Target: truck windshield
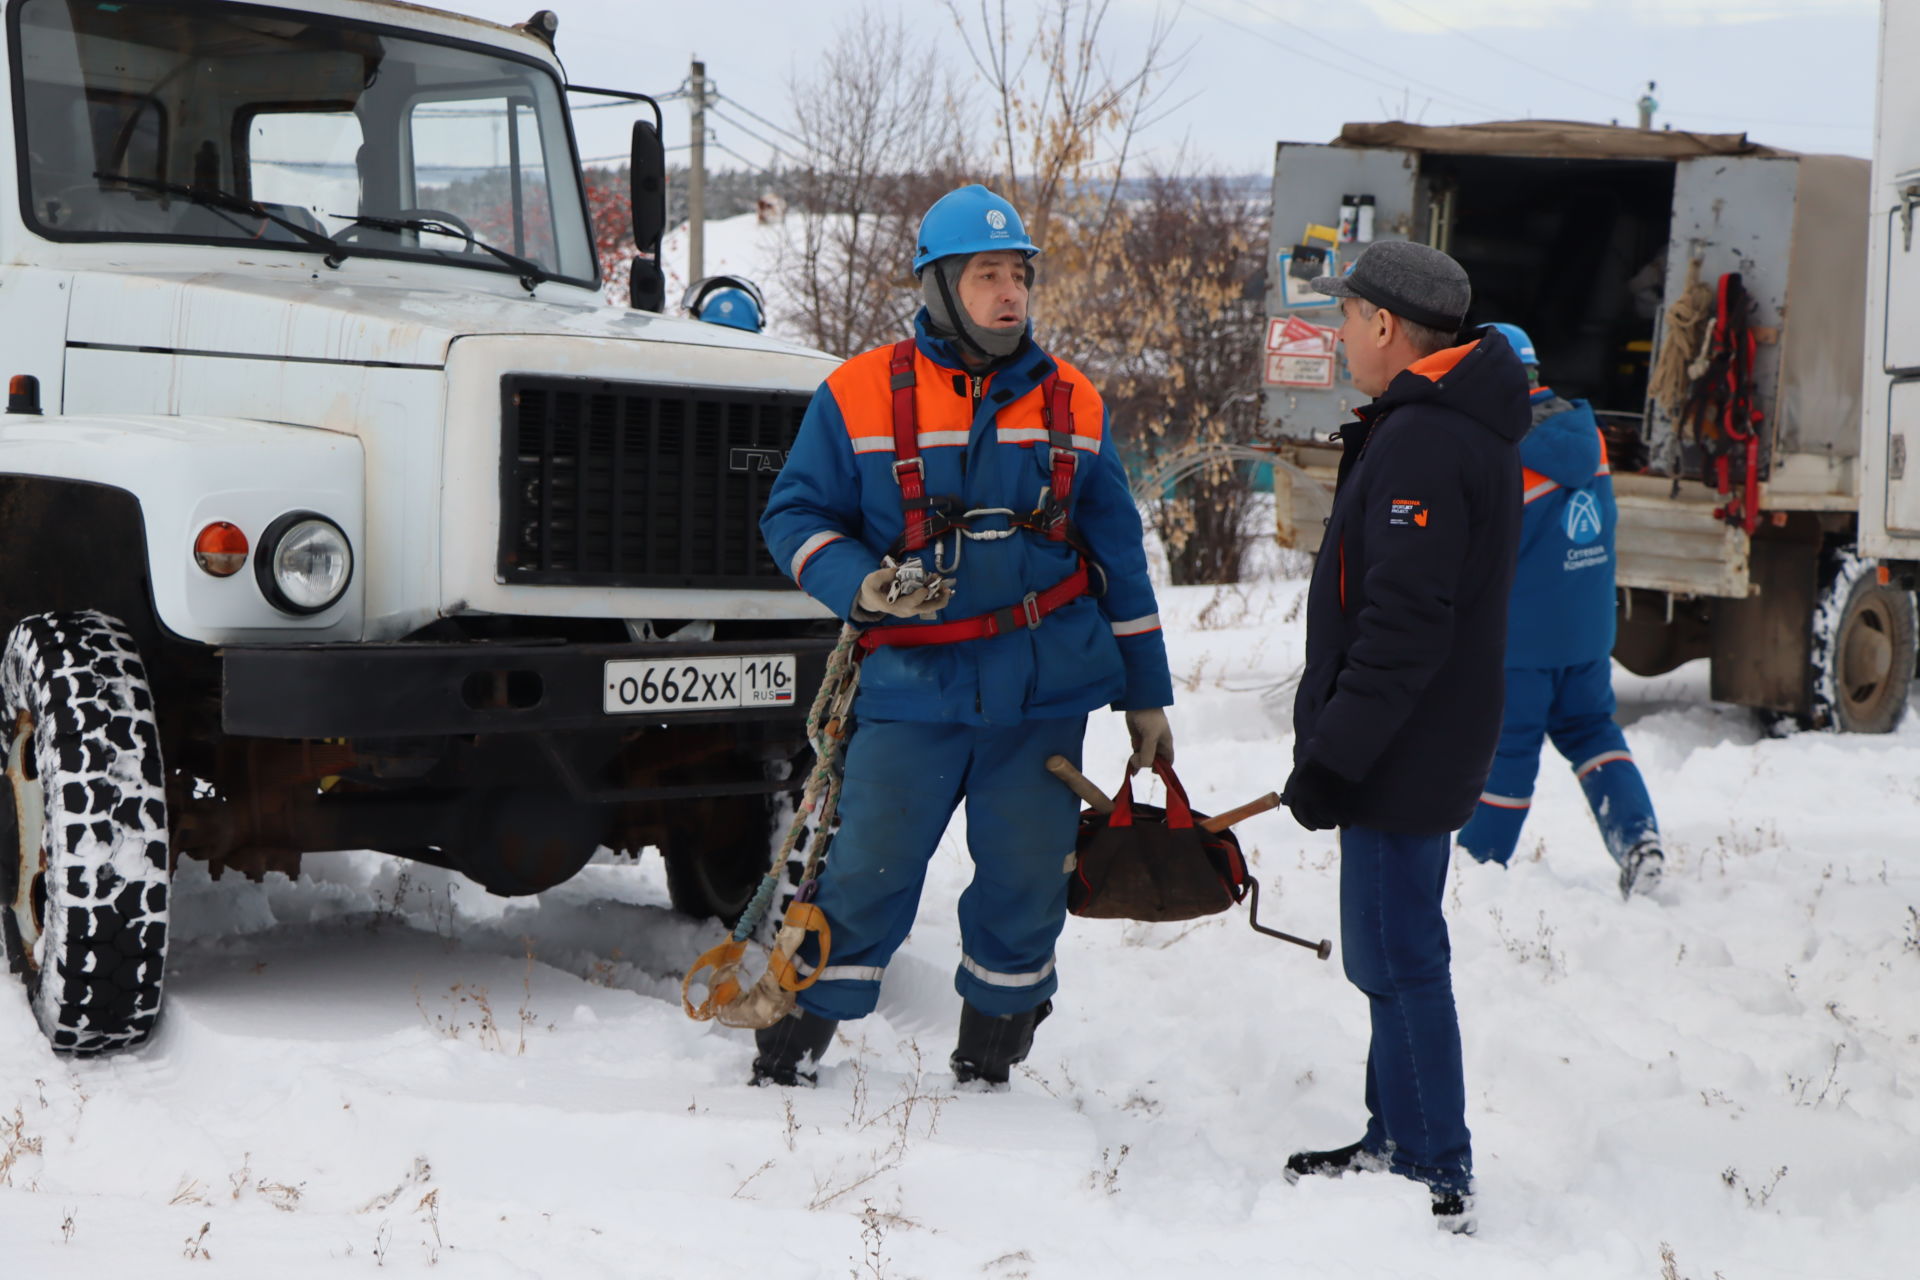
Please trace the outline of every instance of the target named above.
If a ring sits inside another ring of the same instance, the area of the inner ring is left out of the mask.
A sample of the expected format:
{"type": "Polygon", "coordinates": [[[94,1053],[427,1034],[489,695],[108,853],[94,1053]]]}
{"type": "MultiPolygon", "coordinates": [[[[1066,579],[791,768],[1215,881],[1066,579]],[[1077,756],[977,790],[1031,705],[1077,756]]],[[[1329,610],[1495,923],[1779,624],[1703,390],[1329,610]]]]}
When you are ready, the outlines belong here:
{"type": "Polygon", "coordinates": [[[537,265],[546,276],[592,286],[598,275],[574,150],[558,81],[537,60],[287,10],[186,0],[101,3],[96,0],[17,0],[10,18],[23,212],[30,227],[51,239],[225,243],[312,254],[316,242],[286,223],[334,238],[355,257],[403,257],[512,273],[515,268],[474,245],[476,239],[537,265]],[[213,201],[183,198],[181,187],[226,193],[213,201]],[[422,221],[459,228],[466,236],[423,233],[422,221]],[[274,217],[248,211],[249,200],[274,217]]]}

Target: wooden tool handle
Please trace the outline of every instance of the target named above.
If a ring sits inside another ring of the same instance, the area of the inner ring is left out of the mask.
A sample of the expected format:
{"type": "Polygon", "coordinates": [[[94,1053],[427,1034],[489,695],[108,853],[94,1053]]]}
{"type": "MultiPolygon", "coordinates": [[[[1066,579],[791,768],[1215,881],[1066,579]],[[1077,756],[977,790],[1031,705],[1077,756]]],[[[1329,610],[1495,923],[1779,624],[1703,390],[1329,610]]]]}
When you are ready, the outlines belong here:
{"type": "Polygon", "coordinates": [[[1254,815],[1277,807],[1281,803],[1277,793],[1270,792],[1261,797],[1224,813],[1205,819],[1200,825],[1210,833],[1218,833],[1254,815]]]}
{"type": "Polygon", "coordinates": [[[1091,808],[1101,814],[1111,813],[1114,807],[1112,800],[1080,772],[1065,756],[1055,754],[1046,761],[1046,768],[1064,783],[1091,808]]]}

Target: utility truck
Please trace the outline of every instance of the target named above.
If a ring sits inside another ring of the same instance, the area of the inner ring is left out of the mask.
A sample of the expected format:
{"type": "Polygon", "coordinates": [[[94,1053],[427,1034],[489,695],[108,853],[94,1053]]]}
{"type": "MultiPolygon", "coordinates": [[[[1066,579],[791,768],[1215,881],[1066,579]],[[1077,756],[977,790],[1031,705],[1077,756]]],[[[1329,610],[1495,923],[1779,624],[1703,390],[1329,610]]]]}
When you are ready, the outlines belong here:
{"type": "MultiPolygon", "coordinates": [[[[1773,719],[1861,732],[1887,732],[1903,713],[1916,662],[1914,596],[1881,542],[1861,546],[1860,509],[1876,433],[1862,459],[1862,315],[1866,312],[1868,164],[1859,158],[1789,153],[1731,136],[1541,120],[1444,127],[1397,123],[1348,125],[1334,144],[1277,146],[1268,295],[1265,421],[1277,444],[1278,537],[1284,546],[1316,549],[1339,453],[1330,439],[1361,403],[1332,340],[1335,301],[1310,292],[1305,276],[1340,272],[1374,239],[1414,239],[1451,253],[1472,276],[1470,327],[1499,320],[1521,325],[1536,342],[1544,382],[1564,397],[1589,399],[1604,426],[1617,501],[1618,660],[1631,671],[1655,676],[1694,658],[1710,657],[1712,697],[1760,709],[1773,719]]],[[[1898,254],[1912,196],[1874,224],[1898,254]]],[[[1907,526],[1920,538],[1920,465],[1907,526]]],[[[1920,118],[1909,108],[1899,127],[1920,140],[1920,118]]],[[[1920,305],[1908,325],[1920,344],[1920,305]]]]}
{"type": "MultiPolygon", "coordinates": [[[[753,334],[605,304],[568,96],[566,84],[547,11],[513,28],[385,0],[247,4],[200,0],[6,0],[4,135],[15,159],[0,168],[0,369],[10,393],[0,430],[0,687],[7,711],[0,807],[0,929],[40,1024],[58,1051],[95,1054],[141,1043],[161,1010],[171,872],[183,855],[251,875],[296,871],[303,851],[367,848],[459,871],[497,894],[533,894],[573,876],[599,848],[663,850],[675,906],[725,917],[741,910],[768,858],[769,835],[806,752],[804,716],[838,626],[772,563],[756,530],[761,507],[830,357],[753,334]]],[[[657,105],[634,129],[635,237],[657,247],[665,213],[657,105]]],[[[639,263],[635,301],[659,310],[658,269],[639,263]]]]}

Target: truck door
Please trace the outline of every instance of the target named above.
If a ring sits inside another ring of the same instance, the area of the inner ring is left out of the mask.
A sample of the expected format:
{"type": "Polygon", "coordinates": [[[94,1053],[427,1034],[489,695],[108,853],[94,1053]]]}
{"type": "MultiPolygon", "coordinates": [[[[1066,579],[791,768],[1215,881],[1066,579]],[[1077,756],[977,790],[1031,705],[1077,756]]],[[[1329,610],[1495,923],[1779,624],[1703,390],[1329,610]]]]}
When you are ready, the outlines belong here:
{"type": "Polygon", "coordinates": [[[1313,275],[1341,274],[1372,240],[1427,239],[1415,232],[1417,157],[1414,151],[1284,143],[1277,147],[1267,279],[1263,377],[1267,424],[1288,441],[1322,440],[1351,418],[1351,410],[1368,399],[1355,393],[1331,336],[1340,319],[1335,299],[1311,291],[1299,273],[1310,268],[1313,275]],[[1361,212],[1349,219],[1348,238],[1339,238],[1344,200],[1361,212]],[[1336,241],[1330,245],[1321,229],[1334,228],[1336,241]]]}
{"type": "Polygon", "coordinates": [[[1416,215],[1417,155],[1409,150],[1283,143],[1277,147],[1267,280],[1264,334],[1249,336],[1262,343],[1264,426],[1282,442],[1273,462],[1277,533],[1283,546],[1312,551],[1318,548],[1323,520],[1329,510],[1338,446],[1324,443],[1368,398],[1354,389],[1333,336],[1340,319],[1336,299],[1310,291],[1303,275],[1341,274],[1373,240],[1428,240],[1416,215]]]}
{"type": "Polygon", "coordinates": [[[1920,53],[1920,7],[1889,2],[1882,9],[1879,88],[1871,189],[1861,453],[1861,549],[1872,557],[1920,559],[1920,224],[1920,99],[1920,79],[1903,72],[1920,53]]]}

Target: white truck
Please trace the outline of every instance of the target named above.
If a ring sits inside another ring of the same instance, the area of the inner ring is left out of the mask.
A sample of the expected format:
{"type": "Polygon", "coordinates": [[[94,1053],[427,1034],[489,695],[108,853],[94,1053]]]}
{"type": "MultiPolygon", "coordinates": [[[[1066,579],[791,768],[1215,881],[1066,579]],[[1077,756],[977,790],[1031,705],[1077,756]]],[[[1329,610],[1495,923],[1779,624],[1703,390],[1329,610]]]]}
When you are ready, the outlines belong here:
{"type": "MultiPolygon", "coordinates": [[[[0,167],[0,358],[10,397],[0,431],[0,694],[7,712],[0,808],[0,931],[53,1047],[86,1055],[140,1044],[161,1010],[171,870],[182,855],[250,874],[296,870],[302,851],[369,848],[460,871],[498,894],[531,894],[569,878],[601,847],[664,850],[674,905],[696,913],[737,914],[766,864],[770,832],[806,750],[803,720],[838,626],[768,558],[756,519],[830,357],[736,330],[606,305],[551,13],[512,28],[389,1],[7,0],[3,43],[11,88],[0,108],[14,163],[0,167]]],[[[634,131],[635,231],[641,245],[659,243],[664,177],[656,108],[634,131]]],[[[640,271],[635,295],[658,311],[658,274],[640,271]]]]}
{"type": "Polygon", "coordinates": [[[1909,71],[1920,52],[1920,7],[1890,2],[1882,7],[1877,115],[1869,201],[1868,286],[1862,463],[1861,542],[1864,553],[1899,562],[1911,576],[1920,568],[1920,451],[1920,419],[1920,246],[1914,238],[1920,217],[1920,83],[1909,71]]]}
{"type": "MultiPolygon", "coordinates": [[[[1516,322],[1535,340],[1545,381],[1563,395],[1591,400],[1605,429],[1619,509],[1617,660],[1635,673],[1654,676],[1700,656],[1711,658],[1711,696],[1786,719],[1857,732],[1887,732],[1903,714],[1917,656],[1912,585],[1883,542],[1859,536],[1863,497],[1870,529],[1883,487],[1874,478],[1875,413],[1886,413],[1887,393],[1867,394],[1867,450],[1862,457],[1862,325],[1868,278],[1860,231],[1866,223],[1868,163],[1853,157],[1785,153],[1745,138],[1553,121],[1516,121],[1442,128],[1398,123],[1348,125],[1333,145],[1283,143],[1277,148],[1267,300],[1266,421],[1275,443],[1280,543],[1315,549],[1339,452],[1328,440],[1360,402],[1331,339],[1332,301],[1307,290],[1296,260],[1337,272],[1373,239],[1414,239],[1450,251],[1474,279],[1470,324],[1516,322]],[[1663,354],[1712,343],[1721,280],[1737,274],[1747,302],[1728,306],[1756,341],[1735,401],[1726,369],[1677,358],[1667,395],[1653,375],[1663,354]],[[1675,310],[1697,280],[1706,298],[1675,310]]],[[[1903,257],[1904,228],[1920,185],[1920,152],[1908,147],[1904,197],[1877,183],[1875,232],[1920,283],[1920,250],[1903,257]]],[[[1920,299],[1907,316],[1909,371],[1920,371],[1920,299]]],[[[1920,548],[1920,458],[1904,524],[1920,548]]],[[[1909,143],[1920,142],[1920,114],[1909,105],[1900,125],[1909,143]]],[[[1920,15],[1889,4],[1889,22],[1920,26],[1920,15]]]]}

